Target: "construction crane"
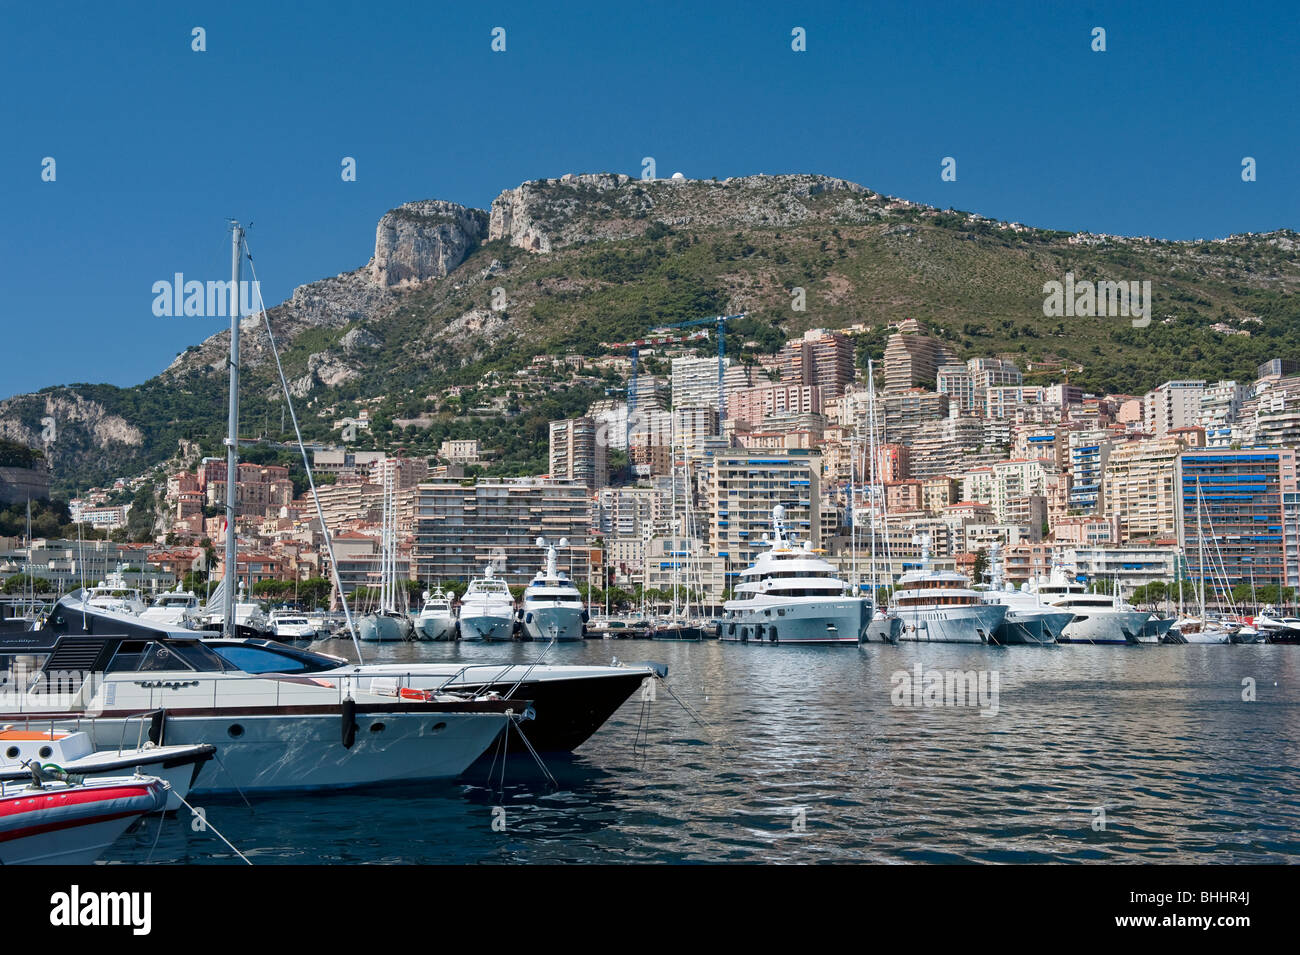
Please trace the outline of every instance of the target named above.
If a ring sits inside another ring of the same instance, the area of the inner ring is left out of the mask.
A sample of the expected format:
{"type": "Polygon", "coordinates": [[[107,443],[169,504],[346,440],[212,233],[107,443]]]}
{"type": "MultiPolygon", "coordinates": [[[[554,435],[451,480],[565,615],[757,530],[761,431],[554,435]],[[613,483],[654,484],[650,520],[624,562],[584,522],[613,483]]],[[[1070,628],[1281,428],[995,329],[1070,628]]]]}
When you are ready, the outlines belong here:
{"type": "Polygon", "coordinates": [[[652,334],[659,332],[711,324],[716,326],[718,353],[718,369],[717,373],[719,429],[726,416],[724,380],[725,350],[725,330],[726,322],[746,317],[744,312],[694,320],[675,324],[660,326],[652,330],[652,334]]]}
{"type": "Polygon", "coordinates": [[[602,342],[602,347],[612,350],[630,349],[631,370],[627,394],[627,413],[625,427],[625,445],[628,458],[628,475],[632,470],[630,437],[636,408],[639,353],[641,348],[683,343],[708,339],[709,335],[707,329],[683,335],[662,335],[621,343],[602,342]]]}

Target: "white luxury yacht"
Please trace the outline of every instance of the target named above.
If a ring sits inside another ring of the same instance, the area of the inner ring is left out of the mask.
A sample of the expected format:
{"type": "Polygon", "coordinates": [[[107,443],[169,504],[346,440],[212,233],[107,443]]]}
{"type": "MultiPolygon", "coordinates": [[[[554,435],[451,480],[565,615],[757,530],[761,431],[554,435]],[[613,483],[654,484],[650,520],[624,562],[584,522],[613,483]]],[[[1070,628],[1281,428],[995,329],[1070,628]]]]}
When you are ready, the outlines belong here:
{"type": "Polygon", "coordinates": [[[482,578],[477,578],[471,581],[461,601],[459,614],[460,636],[462,640],[507,641],[512,640],[514,623],[514,600],[509,588],[503,579],[494,575],[493,566],[489,563],[482,578]]]}
{"type": "Polygon", "coordinates": [[[740,573],[743,580],[736,588],[736,599],[725,602],[720,637],[725,641],[794,644],[858,644],[872,617],[872,600],[852,595],[850,585],[836,577],[836,568],[812,549],[808,541],[799,542],[786,534],[784,507],[773,507],[773,535],[762,539],[768,549],[759,553],[753,565],[740,573]]]}
{"type": "Polygon", "coordinates": [[[985,602],[980,592],[970,588],[968,578],[954,571],[930,570],[929,535],[919,535],[922,549],[922,567],[902,575],[889,603],[889,617],[896,618],[901,624],[898,639],[902,641],[972,643],[996,643],[995,633],[1004,621],[1008,608],[1005,604],[985,602]]]}
{"type": "Polygon", "coordinates": [[[182,591],[178,585],[176,590],[164,593],[155,598],[148,608],[140,614],[142,618],[165,626],[174,627],[188,626],[191,621],[196,620],[200,606],[199,598],[191,591],[182,591]]]}
{"type": "Polygon", "coordinates": [[[90,606],[138,616],[144,613],[146,606],[139,589],[129,586],[126,582],[120,567],[88,592],[87,602],[90,606]]]}
{"type": "Polygon", "coordinates": [[[1049,606],[1073,613],[1074,617],[1064,628],[1060,641],[1066,643],[1109,644],[1156,643],[1160,639],[1150,625],[1151,613],[1138,610],[1115,595],[1088,592],[1084,584],[1069,580],[1059,566],[1055,566],[1048,578],[1030,583],[1030,592],[1035,593],[1049,606]]]}
{"type": "Polygon", "coordinates": [[[451,598],[438,586],[431,592],[426,590],[423,595],[423,605],[416,621],[417,638],[437,641],[454,640],[456,635],[456,618],[451,603],[451,598]]]}
{"type": "MultiPolygon", "coordinates": [[[[546,546],[544,539],[539,537],[536,542],[538,547],[546,547],[546,559],[545,567],[536,574],[525,590],[523,598],[523,629],[527,637],[536,640],[574,641],[583,639],[585,622],[589,618],[580,593],[568,576],[557,569],[557,554],[555,546],[546,546]]],[[[560,538],[559,547],[568,546],[568,539],[560,538]]]]}

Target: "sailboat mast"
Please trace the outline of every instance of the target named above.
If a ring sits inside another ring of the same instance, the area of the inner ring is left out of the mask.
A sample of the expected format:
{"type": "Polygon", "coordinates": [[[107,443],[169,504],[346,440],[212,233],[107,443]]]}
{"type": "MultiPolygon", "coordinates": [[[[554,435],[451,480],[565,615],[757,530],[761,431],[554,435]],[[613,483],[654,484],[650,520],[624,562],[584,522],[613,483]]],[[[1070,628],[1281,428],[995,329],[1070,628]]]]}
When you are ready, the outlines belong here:
{"type": "Polygon", "coordinates": [[[225,589],[223,633],[228,636],[235,635],[235,606],[237,579],[236,503],[238,454],[237,447],[238,423],[240,304],[239,288],[240,284],[241,250],[244,232],[238,222],[232,221],[231,271],[232,277],[230,288],[229,309],[231,329],[229,368],[229,399],[227,436],[225,440],[227,452],[225,528],[225,589]]]}

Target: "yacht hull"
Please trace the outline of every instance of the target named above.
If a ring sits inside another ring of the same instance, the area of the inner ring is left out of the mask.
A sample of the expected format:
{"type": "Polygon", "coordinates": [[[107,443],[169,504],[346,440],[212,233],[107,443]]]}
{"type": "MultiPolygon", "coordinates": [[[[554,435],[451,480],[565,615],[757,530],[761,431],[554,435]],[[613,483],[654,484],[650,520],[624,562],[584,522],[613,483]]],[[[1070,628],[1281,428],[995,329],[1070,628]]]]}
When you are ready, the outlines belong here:
{"type": "MultiPolygon", "coordinates": [[[[310,714],[286,712],[272,707],[229,708],[217,713],[188,713],[169,709],[162,722],[161,735],[166,744],[210,743],[216,747],[216,758],[205,764],[191,787],[194,794],[269,792],[359,787],[393,782],[450,779],[460,775],[497,740],[506,723],[506,716],[490,713],[433,711],[422,712],[398,705],[358,705],[353,718],[357,727],[351,747],[343,745],[344,713],[338,705],[310,714]]],[[[101,745],[110,746],[125,732],[135,733],[139,717],[103,716],[96,719],[96,735],[101,745]]]]}
{"type": "Polygon", "coordinates": [[[1094,610],[1090,608],[1078,613],[1064,630],[1060,642],[1109,645],[1119,645],[1158,642],[1159,638],[1145,635],[1146,626],[1150,616],[1147,612],[1133,611],[1094,610]]]}
{"type": "Polygon", "coordinates": [[[456,622],[453,617],[443,616],[423,616],[418,620],[417,632],[420,639],[435,641],[446,641],[455,639],[455,630],[456,622]]]}
{"type": "Polygon", "coordinates": [[[364,642],[394,642],[410,640],[413,634],[413,626],[409,617],[368,614],[358,620],[358,636],[364,642]]]}
{"type": "Polygon", "coordinates": [[[730,615],[722,621],[721,636],[722,641],[740,643],[856,645],[867,632],[871,619],[872,608],[869,600],[862,598],[847,598],[800,603],[795,598],[787,601],[765,602],[735,601],[724,606],[730,615]]]}
{"type": "Polygon", "coordinates": [[[993,636],[1005,617],[1006,607],[999,605],[956,607],[899,611],[898,616],[902,625],[900,640],[904,642],[934,642],[984,644],[993,641],[993,636]]]}
{"type": "Polygon", "coordinates": [[[1019,611],[1009,609],[1002,623],[995,632],[995,642],[1002,645],[1055,645],[1064,629],[1073,618],[1073,614],[1069,612],[1031,611],[1019,611]]]}
{"type": "Polygon", "coordinates": [[[876,616],[869,624],[865,635],[861,642],[881,642],[893,644],[899,644],[902,632],[902,620],[893,614],[885,616],[876,616]]]}
{"type": "Polygon", "coordinates": [[[529,639],[548,642],[553,638],[562,642],[582,640],[584,622],[582,609],[560,606],[550,606],[530,607],[526,604],[524,609],[523,624],[524,632],[529,639]]]}
{"type": "Polygon", "coordinates": [[[470,641],[507,642],[513,638],[514,616],[490,615],[474,615],[463,612],[460,618],[460,639],[470,641]]]}

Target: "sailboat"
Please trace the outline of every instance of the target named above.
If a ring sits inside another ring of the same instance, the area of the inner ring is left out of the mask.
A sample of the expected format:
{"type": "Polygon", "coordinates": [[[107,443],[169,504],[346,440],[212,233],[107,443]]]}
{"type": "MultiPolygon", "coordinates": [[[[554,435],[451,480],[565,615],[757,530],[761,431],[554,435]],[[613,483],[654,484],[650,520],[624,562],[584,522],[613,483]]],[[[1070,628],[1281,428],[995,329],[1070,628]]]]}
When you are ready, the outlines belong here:
{"type": "Polygon", "coordinates": [[[1197,590],[1200,617],[1181,617],[1165,635],[1165,642],[1181,644],[1227,644],[1232,642],[1231,630],[1218,622],[1210,620],[1206,610],[1205,582],[1206,578],[1206,555],[1202,521],[1203,499],[1200,486],[1197,481],[1198,574],[1201,585],[1197,590]]]}
{"type": "Polygon", "coordinates": [[[869,575],[872,605],[876,608],[861,643],[877,641],[899,644],[904,628],[902,617],[886,602],[878,602],[880,584],[878,566],[877,539],[878,535],[877,518],[878,513],[884,526],[885,557],[892,573],[892,562],[885,495],[877,482],[878,455],[877,450],[877,420],[875,410],[875,398],[873,361],[868,360],[868,460],[867,464],[869,529],[871,541],[871,566],[869,575]]]}
{"type": "Polygon", "coordinates": [[[374,611],[361,617],[358,623],[360,640],[371,642],[389,642],[412,640],[414,625],[409,615],[397,607],[399,589],[404,597],[405,591],[398,582],[396,570],[396,512],[392,462],[385,460],[383,464],[383,486],[380,561],[381,584],[378,606],[374,611]]]}

